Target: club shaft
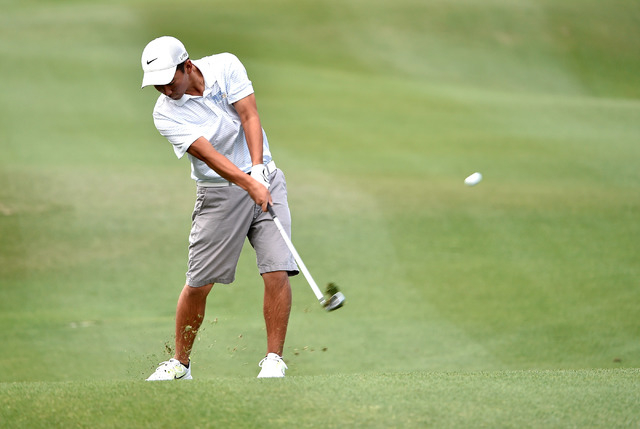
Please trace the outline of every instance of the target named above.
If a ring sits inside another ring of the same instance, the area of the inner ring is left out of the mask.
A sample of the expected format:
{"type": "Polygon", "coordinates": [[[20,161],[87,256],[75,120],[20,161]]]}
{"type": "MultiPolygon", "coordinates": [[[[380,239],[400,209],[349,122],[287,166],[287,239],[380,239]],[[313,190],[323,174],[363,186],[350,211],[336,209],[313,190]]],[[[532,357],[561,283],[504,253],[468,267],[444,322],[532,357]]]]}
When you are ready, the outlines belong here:
{"type": "Polygon", "coordinates": [[[268,209],[276,226],[290,251],[291,251],[297,264],[314,293],[321,304],[324,304],[325,300],[323,295],[298,253],[279,219],[275,213],[272,206],[268,204],[268,209]]]}

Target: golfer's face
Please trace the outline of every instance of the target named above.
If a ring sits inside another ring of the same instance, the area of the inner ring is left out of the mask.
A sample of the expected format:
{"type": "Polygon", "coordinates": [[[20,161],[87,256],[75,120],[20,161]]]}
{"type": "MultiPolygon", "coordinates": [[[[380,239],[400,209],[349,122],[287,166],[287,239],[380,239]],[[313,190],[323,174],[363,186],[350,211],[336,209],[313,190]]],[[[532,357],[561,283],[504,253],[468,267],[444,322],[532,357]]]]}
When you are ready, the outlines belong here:
{"type": "Polygon", "coordinates": [[[187,74],[177,69],[173,79],[169,84],[163,85],[156,85],[154,86],[158,91],[171,98],[175,100],[179,100],[185,94],[188,85],[188,81],[187,74]]]}

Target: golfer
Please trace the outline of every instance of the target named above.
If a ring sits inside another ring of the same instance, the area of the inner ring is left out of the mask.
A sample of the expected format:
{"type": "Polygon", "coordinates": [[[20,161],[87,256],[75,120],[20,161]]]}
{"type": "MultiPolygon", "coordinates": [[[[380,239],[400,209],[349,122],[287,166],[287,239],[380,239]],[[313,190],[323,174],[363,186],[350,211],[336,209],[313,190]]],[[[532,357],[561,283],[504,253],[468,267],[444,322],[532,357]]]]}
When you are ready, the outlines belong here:
{"type": "Polygon", "coordinates": [[[143,51],[141,61],[144,74],[141,87],[152,85],[161,93],[153,110],[154,123],[159,132],[170,142],[177,157],[182,158],[186,153],[191,163],[191,176],[197,183],[197,193],[189,238],[188,268],[185,283],[178,300],[176,313],[175,356],[168,361],[163,362],[147,380],[162,380],[191,379],[190,355],[195,338],[204,318],[207,297],[215,283],[228,284],[234,282],[237,263],[244,241],[248,238],[256,253],[258,268],[264,283],[264,303],[263,307],[267,338],[266,357],[260,361],[259,377],[284,377],[286,366],[282,358],[291,306],[291,290],[288,276],[298,274],[297,264],[266,209],[270,203],[289,234],[291,226],[285,178],[272,159],[266,134],[262,128],[252,84],[242,64],[234,55],[227,53],[213,55],[192,61],[182,43],[174,37],[164,36],[151,41],[143,51]]]}

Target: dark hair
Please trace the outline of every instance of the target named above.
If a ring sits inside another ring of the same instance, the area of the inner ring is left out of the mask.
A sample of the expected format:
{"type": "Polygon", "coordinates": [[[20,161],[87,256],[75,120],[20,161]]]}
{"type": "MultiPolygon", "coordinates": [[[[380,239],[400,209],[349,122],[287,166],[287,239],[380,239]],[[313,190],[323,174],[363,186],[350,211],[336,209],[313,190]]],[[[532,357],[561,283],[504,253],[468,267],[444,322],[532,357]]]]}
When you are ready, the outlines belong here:
{"type": "Polygon", "coordinates": [[[183,74],[185,70],[185,65],[186,61],[190,58],[186,58],[188,59],[177,65],[177,70],[180,70],[183,74]]]}

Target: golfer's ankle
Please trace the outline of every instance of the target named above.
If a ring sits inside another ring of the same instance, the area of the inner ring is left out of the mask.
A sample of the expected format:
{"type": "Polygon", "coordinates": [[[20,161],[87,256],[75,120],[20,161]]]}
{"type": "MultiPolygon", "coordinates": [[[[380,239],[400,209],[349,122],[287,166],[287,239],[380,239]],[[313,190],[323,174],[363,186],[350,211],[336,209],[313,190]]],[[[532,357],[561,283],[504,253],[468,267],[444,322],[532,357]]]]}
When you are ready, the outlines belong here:
{"type": "Polygon", "coordinates": [[[185,358],[182,356],[174,356],[174,359],[179,361],[182,365],[188,368],[189,368],[190,363],[190,359],[189,357],[185,358]]]}

